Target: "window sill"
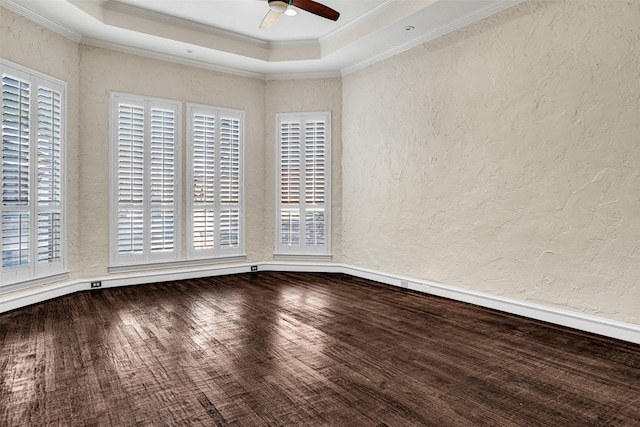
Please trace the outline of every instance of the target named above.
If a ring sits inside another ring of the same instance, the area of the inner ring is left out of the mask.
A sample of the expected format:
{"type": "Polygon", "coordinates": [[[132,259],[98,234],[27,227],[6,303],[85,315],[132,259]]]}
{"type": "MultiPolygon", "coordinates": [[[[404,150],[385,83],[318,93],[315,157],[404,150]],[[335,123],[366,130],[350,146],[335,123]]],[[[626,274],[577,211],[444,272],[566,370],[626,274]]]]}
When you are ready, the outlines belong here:
{"type": "Polygon", "coordinates": [[[68,279],[69,275],[67,271],[63,272],[26,280],[5,285],[0,286],[0,295],[6,294],[24,289],[29,288],[50,284],[68,279]]]}
{"type": "Polygon", "coordinates": [[[152,270],[197,266],[228,263],[241,262],[246,261],[246,255],[239,255],[233,256],[200,259],[173,261],[159,262],[140,264],[117,265],[108,267],[109,273],[119,273],[152,270]]]}
{"type": "Polygon", "coordinates": [[[289,254],[277,253],[272,257],[276,260],[302,261],[316,261],[329,262],[333,259],[331,254],[326,255],[316,254],[289,254]]]}

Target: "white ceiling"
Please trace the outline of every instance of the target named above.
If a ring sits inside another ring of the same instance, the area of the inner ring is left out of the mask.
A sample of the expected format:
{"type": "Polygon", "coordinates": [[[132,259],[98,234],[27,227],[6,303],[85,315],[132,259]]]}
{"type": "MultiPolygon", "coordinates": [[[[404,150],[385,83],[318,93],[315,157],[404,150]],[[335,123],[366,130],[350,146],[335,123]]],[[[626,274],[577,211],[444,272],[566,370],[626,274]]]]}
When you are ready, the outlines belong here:
{"type": "Polygon", "coordinates": [[[260,31],[258,26],[269,9],[266,0],[0,0],[1,5],[81,43],[149,56],[237,74],[269,79],[344,75],[396,54],[512,6],[525,0],[316,0],[340,12],[340,18],[334,22],[299,9],[296,16],[282,16],[269,28],[260,31]]]}

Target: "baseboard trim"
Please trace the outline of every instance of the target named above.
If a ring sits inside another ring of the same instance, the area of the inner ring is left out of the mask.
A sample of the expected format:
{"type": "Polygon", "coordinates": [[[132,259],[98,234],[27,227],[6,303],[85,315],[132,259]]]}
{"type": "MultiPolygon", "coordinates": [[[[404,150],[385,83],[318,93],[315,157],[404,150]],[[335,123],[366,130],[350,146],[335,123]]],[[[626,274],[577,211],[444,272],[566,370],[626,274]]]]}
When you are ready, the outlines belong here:
{"type": "Polygon", "coordinates": [[[25,289],[0,295],[0,313],[1,313],[77,292],[84,291],[98,290],[102,288],[108,288],[137,285],[170,281],[236,274],[249,272],[252,264],[239,264],[219,266],[211,266],[189,269],[140,272],[122,275],[115,275],[104,277],[97,277],[73,281],[49,284],[25,289]],[[100,288],[96,289],[91,288],[91,282],[101,282],[100,288]]]}
{"type": "Polygon", "coordinates": [[[275,262],[247,263],[180,270],[159,271],[86,279],[40,286],[0,295],[0,313],[81,291],[91,290],[91,282],[101,281],[104,288],[135,285],[251,272],[251,267],[257,267],[259,271],[341,273],[423,293],[446,298],[525,317],[600,335],[640,344],[640,325],[631,324],[556,308],[463,289],[442,284],[363,268],[355,266],[330,262],[275,262]]]}
{"type": "Polygon", "coordinates": [[[367,279],[432,295],[446,298],[525,317],[596,334],[640,344],[640,325],[631,324],[553,307],[463,289],[429,281],[421,280],[345,265],[343,272],[350,275],[367,279]]]}

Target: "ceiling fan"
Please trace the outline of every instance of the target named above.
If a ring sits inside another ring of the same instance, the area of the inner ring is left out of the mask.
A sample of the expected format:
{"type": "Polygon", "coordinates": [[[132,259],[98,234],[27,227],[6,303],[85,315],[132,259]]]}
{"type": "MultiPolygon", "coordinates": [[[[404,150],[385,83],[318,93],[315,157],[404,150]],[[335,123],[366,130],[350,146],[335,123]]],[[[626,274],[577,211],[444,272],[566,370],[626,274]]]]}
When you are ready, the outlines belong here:
{"type": "Polygon", "coordinates": [[[301,9],[324,18],[335,21],[340,17],[340,13],[324,5],[311,0],[268,0],[270,10],[269,11],[261,23],[259,27],[261,30],[267,28],[273,24],[281,14],[285,12],[291,5],[301,9]]]}

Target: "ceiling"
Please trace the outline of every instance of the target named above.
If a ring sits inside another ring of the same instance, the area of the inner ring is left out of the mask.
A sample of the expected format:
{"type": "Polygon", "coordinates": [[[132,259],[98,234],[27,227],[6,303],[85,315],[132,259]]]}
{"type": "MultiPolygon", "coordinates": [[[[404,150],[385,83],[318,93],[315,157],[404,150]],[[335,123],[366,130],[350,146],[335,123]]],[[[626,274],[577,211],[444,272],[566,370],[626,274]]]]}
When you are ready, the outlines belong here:
{"type": "Polygon", "coordinates": [[[148,56],[237,74],[267,79],[320,77],[345,75],[520,3],[525,0],[316,0],[340,12],[340,18],[334,22],[299,9],[296,16],[282,16],[269,28],[262,30],[257,28],[269,9],[267,0],[0,0],[1,5],[80,43],[148,56]]]}

